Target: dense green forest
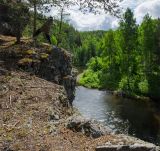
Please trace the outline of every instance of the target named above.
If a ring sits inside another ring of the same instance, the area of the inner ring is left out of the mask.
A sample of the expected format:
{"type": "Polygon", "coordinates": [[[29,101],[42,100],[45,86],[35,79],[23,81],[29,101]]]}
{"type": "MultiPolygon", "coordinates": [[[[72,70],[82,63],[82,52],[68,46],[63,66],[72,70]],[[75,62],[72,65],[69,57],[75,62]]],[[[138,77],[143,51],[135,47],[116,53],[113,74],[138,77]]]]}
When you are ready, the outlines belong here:
{"type": "Polygon", "coordinates": [[[83,85],[94,88],[107,88],[107,89],[123,91],[130,95],[141,95],[148,96],[155,99],[160,97],[160,62],[160,19],[152,19],[148,14],[144,17],[143,21],[140,26],[136,24],[133,12],[128,8],[119,24],[119,28],[114,31],[112,30],[106,32],[104,36],[100,41],[98,51],[99,55],[91,58],[87,64],[87,70],[85,70],[79,82],[83,85]]]}

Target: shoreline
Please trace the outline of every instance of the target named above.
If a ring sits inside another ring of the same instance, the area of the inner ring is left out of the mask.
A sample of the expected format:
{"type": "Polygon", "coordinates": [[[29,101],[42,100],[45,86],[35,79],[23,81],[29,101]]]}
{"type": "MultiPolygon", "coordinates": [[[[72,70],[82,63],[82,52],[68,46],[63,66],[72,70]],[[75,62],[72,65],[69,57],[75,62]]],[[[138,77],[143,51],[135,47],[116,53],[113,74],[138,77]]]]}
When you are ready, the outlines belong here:
{"type": "Polygon", "coordinates": [[[105,91],[108,92],[114,96],[117,96],[118,97],[130,99],[146,101],[147,99],[147,101],[151,101],[155,102],[157,101],[152,99],[149,97],[145,96],[141,95],[143,96],[137,95],[135,95],[127,94],[127,92],[115,90],[111,90],[104,88],[98,88],[88,87],[79,83],[79,80],[83,74],[83,72],[79,74],[78,73],[76,80],[76,86],[82,86],[86,88],[93,89],[97,89],[101,91],[105,91]]]}

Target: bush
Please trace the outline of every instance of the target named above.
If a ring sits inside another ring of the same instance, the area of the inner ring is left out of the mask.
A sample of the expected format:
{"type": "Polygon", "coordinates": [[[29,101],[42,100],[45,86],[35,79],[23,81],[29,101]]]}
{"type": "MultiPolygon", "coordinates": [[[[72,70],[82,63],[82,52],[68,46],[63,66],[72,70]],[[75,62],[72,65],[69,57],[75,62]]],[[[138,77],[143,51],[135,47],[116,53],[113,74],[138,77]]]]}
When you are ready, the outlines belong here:
{"type": "Polygon", "coordinates": [[[146,80],[143,81],[138,84],[138,87],[141,93],[146,94],[148,93],[148,81],[146,80]]]}
{"type": "Polygon", "coordinates": [[[57,40],[55,36],[53,34],[51,37],[51,42],[53,45],[57,45],[57,40]]]}
{"type": "Polygon", "coordinates": [[[84,72],[80,78],[79,83],[79,84],[89,88],[101,88],[100,83],[99,76],[98,78],[99,74],[98,72],[94,72],[91,70],[88,70],[84,71],[84,72]]]}

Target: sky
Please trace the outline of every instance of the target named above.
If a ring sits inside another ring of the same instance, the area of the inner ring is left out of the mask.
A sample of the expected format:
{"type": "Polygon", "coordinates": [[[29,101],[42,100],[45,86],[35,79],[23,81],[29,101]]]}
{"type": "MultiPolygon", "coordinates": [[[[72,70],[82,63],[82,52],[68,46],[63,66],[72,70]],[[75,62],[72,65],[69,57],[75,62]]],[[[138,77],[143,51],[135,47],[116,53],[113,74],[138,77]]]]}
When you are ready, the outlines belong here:
{"type": "MultiPolygon", "coordinates": [[[[74,6],[66,11],[69,13],[70,13],[69,20],[68,18],[69,21],[77,30],[82,31],[101,30],[105,30],[114,29],[118,27],[118,19],[115,17],[108,14],[102,13],[99,15],[95,15],[91,13],[85,14],[78,10],[79,9],[75,6],[74,6]]],[[[123,8],[123,12],[128,7],[132,9],[134,13],[138,24],[142,22],[144,15],[148,13],[154,18],[156,18],[160,17],[160,0],[123,0],[121,4],[119,5],[123,8]]],[[[54,13],[53,9],[50,13],[51,15],[54,13]]]]}

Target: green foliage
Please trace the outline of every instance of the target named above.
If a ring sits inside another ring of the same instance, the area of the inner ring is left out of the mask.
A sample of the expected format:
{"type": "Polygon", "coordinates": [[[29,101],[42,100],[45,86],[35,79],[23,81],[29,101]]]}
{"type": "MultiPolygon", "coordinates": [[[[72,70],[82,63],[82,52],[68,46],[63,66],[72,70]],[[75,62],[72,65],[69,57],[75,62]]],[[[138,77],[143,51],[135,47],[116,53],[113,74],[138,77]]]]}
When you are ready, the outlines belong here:
{"type": "MultiPolygon", "coordinates": [[[[123,91],[128,95],[141,95],[148,96],[152,98],[160,98],[160,61],[160,26],[160,19],[154,20],[148,15],[145,16],[141,25],[137,26],[133,13],[130,9],[127,9],[119,25],[120,25],[118,29],[114,31],[110,30],[106,32],[103,36],[96,39],[93,35],[91,39],[86,37],[87,40],[84,40],[81,47],[77,50],[77,54],[82,66],[87,62],[87,69],[84,73],[80,80],[80,84],[88,87],[107,88],[107,89],[123,91]],[[95,47],[96,53],[92,57],[90,50],[94,50],[95,47]],[[96,44],[94,48],[91,43],[96,44]],[[87,57],[88,54],[91,57],[87,57]]],[[[82,39],[83,42],[83,36],[82,39]]]]}
{"type": "Polygon", "coordinates": [[[81,32],[79,33],[80,37],[78,37],[82,40],[79,40],[81,44],[82,45],[77,45],[77,47],[75,47],[74,56],[74,62],[77,66],[81,66],[85,67],[87,63],[91,58],[96,56],[100,56],[101,52],[102,54],[101,49],[102,42],[101,40],[105,32],[103,31],[94,31],[90,32],[81,32]]]}
{"type": "Polygon", "coordinates": [[[89,62],[87,63],[88,69],[90,69],[94,72],[96,72],[102,69],[102,58],[98,57],[94,57],[96,58],[91,58],[89,62]]]}
{"type": "Polygon", "coordinates": [[[57,40],[55,36],[53,35],[51,35],[51,42],[53,45],[57,45],[57,40]]]}
{"type": "Polygon", "coordinates": [[[34,50],[28,50],[23,53],[26,55],[35,55],[36,53],[36,51],[34,50]]]}
{"type": "Polygon", "coordinates": [[[148,92],[149,84],[148,86],[148,81],[146,80],[142,81],[138,84],[138,87],[141,93],[143,94],[147,94],[148,92]]]}
{"type": "Polygon", "coordinates": [[[45,53],[41,53],[40,56],[41,59],[47,59],[49,56],[49,54],[45,53]]]}
{"type": "Polygon", "coordinates": [[[100,88],[100,82],[98,76],[99,75],[98,72],[95,72],[91,70],[86,70],[83,74],[79,81],[79,84],[83,85],[90,88],[100,88]]]}

